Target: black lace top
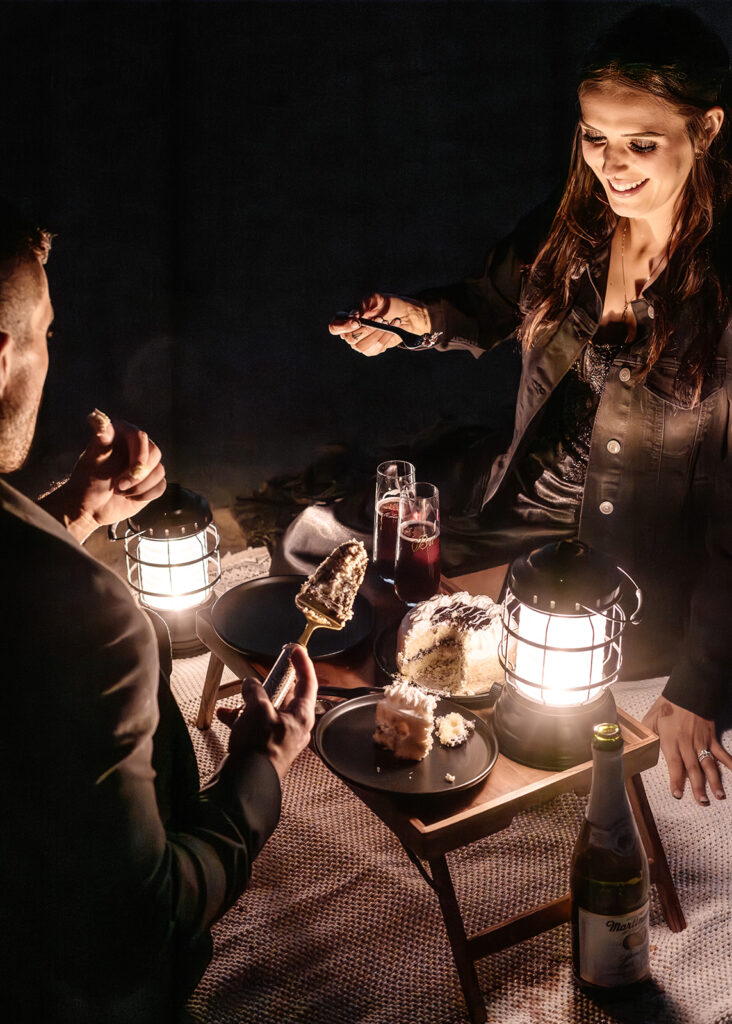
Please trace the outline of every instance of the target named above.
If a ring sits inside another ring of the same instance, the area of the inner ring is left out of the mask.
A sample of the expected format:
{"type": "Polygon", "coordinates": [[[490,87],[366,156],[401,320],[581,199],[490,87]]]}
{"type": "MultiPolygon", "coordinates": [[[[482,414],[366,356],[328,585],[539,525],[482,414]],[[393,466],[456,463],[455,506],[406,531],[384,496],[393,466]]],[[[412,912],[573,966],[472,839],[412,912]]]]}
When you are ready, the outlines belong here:
{"type": "Polygon", "coordinates": [[[525,522],[554,522],[572,526],[578,523],[595,417],[609,369],[623,345],[627,328],[622,324],[610,324],[599,329],[593,341],[589,343],[549,399],[539,434],[517,466],[514,483],[514,509],[525,522]]]}

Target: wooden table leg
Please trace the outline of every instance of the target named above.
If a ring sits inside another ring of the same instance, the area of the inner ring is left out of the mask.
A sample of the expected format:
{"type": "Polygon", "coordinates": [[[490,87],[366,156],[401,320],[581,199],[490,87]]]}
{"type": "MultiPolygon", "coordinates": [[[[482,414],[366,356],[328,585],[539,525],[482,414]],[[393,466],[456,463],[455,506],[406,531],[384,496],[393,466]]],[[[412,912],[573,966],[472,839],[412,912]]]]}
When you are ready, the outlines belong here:
{"type": "Polygon", "coordinates": [[[474,961],[468,949],[468,940],[445,856],[443,855],[429,860],[435,890],[438,896],[441,910],[470,1018],[471,1024],[483,1024],[487,1018],[485,1003],[477,978],[474,961]]]}
{"type": "Polygon", "coordinates": [[[198,728],[202,730],[210,728],[219,691],[220,682],[223,674],[224,664],[215,654],[211,653],[204,683],[196,724],[198,728]]]}
{"type": "Polygon", "coordinates": [[[649,861],[651,879],[656,886],[665,919],[672,932],[679,932],[686,928],[686,922],[652,812],[645,791],[640,774],[627,777],[626,786],[630,802],[649,861]]]}

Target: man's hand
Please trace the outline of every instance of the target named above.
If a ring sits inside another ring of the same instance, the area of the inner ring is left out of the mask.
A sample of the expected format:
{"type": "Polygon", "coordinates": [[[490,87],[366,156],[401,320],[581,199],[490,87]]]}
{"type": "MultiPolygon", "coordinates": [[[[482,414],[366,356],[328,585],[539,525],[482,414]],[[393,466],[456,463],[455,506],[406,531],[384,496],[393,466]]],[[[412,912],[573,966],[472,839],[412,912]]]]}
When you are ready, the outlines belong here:
{"type": "Polygon", "coordinates": [[[42,498],[38,503],[63,524],[81,543],[99,526],[119,522],[138,512],[165,491],[166,481],[160,451],[144,432],[124,421],[111,421],[106,415],[95,410],[88,418],[95,435],[80,457],[69,479],[58,488],[42,498]]]}
{"type": "MultiPolygon", "coordinates": [[[[429,314],[424,307],[413,301],[397,296],[375,293],[361,303],[354,313],[368,319],[382,320],[419,335],[429,333],[431,324],[429,314]]],[[[375,356],[392,347],[398,346],[401,342],[400,338],[392,333],[381,331],[374,327],[361,324],[348,315],[335,317],[328,326],[331,334],[342,338],[356,351],[367,356],[375,356]]]]}
{"type": "Polygon", "coordinates": [[[315,719],[315,703],[318,683],[312,663],[303,646],[296,646],[292,653],[292,663],[297,677],[288,703],[279,710],[274,708],[261,684],[249,679],[242,683],[243,708],[217,708],[217,717],[230,728],[229,751],[232,757],[255,750],[269,757],[281,781],[297,756],[308,744],[315,719]]]}
{"type": "Polygon", "coordinates": [[[707,784],[717,799],[725,799],[717,761],[732,771],[732,757],[717,740],[714,723],[672,703],[660,695],[643,719],[643,724],[658,734],[662,752],[668,765],[670,788],[673,796],[678,799],[682,797],[686,778],[688,777],[694,797],[703,807],[709,805],[706,788],[707,784]],[[698,757],[701,751],[709,751],[711,756],[698,757]]]}

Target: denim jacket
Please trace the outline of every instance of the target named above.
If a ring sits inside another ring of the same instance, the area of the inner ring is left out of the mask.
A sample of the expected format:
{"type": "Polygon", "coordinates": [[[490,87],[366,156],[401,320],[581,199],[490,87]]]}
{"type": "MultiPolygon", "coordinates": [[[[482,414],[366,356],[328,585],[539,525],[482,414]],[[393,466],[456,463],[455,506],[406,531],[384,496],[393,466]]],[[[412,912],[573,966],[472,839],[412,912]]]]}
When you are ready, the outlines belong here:
{"type": "MultiPolygon", "coordinates": [[[[639,327],[635,342],[619,351],[610,369],[595,418],[578,528],[578,538],[610,555],[641,587],[644,597],[642,626],[626,631],[625,650],[634,676],[670,675],[664,694],[673,702],[707,718],[714,718],[728,693],[732,664],[732,462],[728,456],[732,434],[732,324],[728,324],[720,339],[714,371],[706,378],[699,403],[687,408],[674,396],[674,382],[689,331],[682,321],[646,380],[642,380],[648,326],[664,282],[662,277],[631,304],[639,327]]],[[[449,288],[430,290],[419,295],[431,314],[433,330],[443,332],[436,348],[463,348],[478,356],[515,332],[523,270],[532,260],[548,221],[546,209],[531,216],[489,255],[483,275],[449,288]]],[[[598,329],[607,274],[608,249],[585,267],[574,283],[571,309],[549,337],[524,354],[517,397],[513,436],[508,450],[494,461],[483,497],[484,504],[494,497],[539,429],[548,399],[598,329]]]]}

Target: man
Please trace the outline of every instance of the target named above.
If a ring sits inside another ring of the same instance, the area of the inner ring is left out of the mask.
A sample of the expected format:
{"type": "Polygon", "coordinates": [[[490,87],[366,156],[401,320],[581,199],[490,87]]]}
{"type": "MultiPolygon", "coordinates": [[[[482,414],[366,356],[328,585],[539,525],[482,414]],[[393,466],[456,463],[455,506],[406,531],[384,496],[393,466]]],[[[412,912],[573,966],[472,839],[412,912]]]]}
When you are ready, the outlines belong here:
{"type": "MultiPolygon", "coordinates": [[[[158,448],[131,425],[96,418],[96,433],[67,482],[35,505],[0,478],[0,547],[3,569],[2,615],[5,712],[0,749],[3,772],[0,848],[5,887],[0,910],[0,983],[7,1020],[85,1024],[174,1021],[211,955],[209,925],[237,899],[249,877],[252,861],[277,824],[280,805],[280,781],[308,740],[314,719],[315,674],[302,647],[293,655],[299,677],[288,709],[277,713],[257,684],[243,683],[244,709],[219,715],[231,728],[228,754],[211,783],[199,792],[195,759],[184,724],[163,678],[158,692],[158,645],[150,621],[136,606],[123,582],[84,552],[80,544],[96,526],[126,518],[165,490],[165,478],[158,448]]],[[[0,474],[19,469],[30,447],[48,364],[47,340],[53,315],[44,268],[51,236],[27,226],[10,210],[0,204],[0,474]]]]}

